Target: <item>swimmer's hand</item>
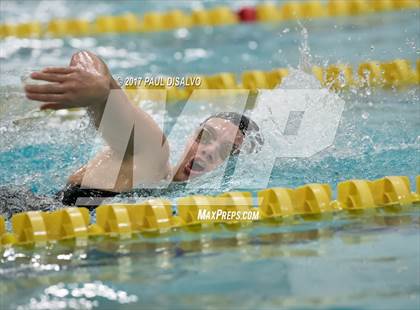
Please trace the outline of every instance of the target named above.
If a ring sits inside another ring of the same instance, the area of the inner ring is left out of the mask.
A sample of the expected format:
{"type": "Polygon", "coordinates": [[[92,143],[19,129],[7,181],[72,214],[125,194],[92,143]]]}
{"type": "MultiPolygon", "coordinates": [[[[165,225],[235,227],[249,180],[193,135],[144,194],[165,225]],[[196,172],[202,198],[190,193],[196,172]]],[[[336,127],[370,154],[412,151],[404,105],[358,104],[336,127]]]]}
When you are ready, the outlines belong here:
{"type": "Polygon", "coordinates": [[[45,103],[40,108],[41,110],[50,109],[56,110],[83,107],[88,107],[92,105],[105,104],[110,91],[110,77],[105,74],[101,74],[95,70],[86,70],[80,67],[72,66],[67,67],[52,67],[46,68],[41,71],[32,73],[31,78],[35,80],[40,80],[50,82],[42,85],[25,85],[26,98],[33,100],[45,103]]]}

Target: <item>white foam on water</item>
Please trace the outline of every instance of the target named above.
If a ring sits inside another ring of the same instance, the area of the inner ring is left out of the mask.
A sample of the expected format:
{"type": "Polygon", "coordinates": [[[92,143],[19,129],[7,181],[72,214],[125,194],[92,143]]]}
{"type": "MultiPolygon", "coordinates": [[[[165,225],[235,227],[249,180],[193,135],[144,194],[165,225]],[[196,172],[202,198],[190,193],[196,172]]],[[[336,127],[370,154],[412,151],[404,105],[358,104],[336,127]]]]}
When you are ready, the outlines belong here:
{"type": "MultiPolygon", "coordinates": [[[[265,90],[260,91],[256,106],[250,113],[252,119],[259,125],[265,141],[264,145],[259,153],[243,156],[232,181],[234,187],[265,188],[271,175],[266,170],[271,171],[276,160],[287,160],[294,158],[310,157],[315,154],[333,144],[335,136],[344,107],[344,101],[336,94],[327,89],[322,87],[319,81],[312,74],[308,73],[312,67],[310,49],[308,43],[308,31],[302,27],[302,42],[299,49],[300,55],[300,63],[298,68],[289,68],[289,74],[274,91],[265,90]],[[297,121],[296,133],[289,136],[285,135],[286,125],[297,121]],[[292,119],[294,114],[289,112],[304,112],[295,114],[302,116],[300,128],[298,119],[292,119]]],[[[323,157],[318,156],[318,160],[323,157]]]]}

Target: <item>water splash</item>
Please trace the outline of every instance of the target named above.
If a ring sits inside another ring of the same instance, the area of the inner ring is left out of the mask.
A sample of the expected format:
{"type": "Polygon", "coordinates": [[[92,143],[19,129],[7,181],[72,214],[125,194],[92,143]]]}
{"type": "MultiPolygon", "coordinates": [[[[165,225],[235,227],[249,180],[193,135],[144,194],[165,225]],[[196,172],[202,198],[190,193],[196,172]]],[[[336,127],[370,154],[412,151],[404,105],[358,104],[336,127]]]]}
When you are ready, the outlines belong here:
{"type": "Polygon", "coordinates": [[[312,57],[308,41],[309,37],[308,30],[302,25],[300,21],[298,21],[298,23],[301,29],[300,34],[301,32],[301,42],[299,48],[299,53],[300,55],[298,69],[304,72],[309,73],[311,72],[312,66],[312,57]]]}
{"type": "MultiPolygon", "coordinates": [[[[404,96],[394,93],[383,94],[379,92],[364,94],[368,91],[353,90],[355,92],[341,95],[345,97],[347,104],[344,119],[340,126],[337,138],[329,149],[306,160],[296,159],[282,159],[276,161],[271,181],[274,186],[288,185],[293,186],[310,181],[318,181],[322,179],[329,182],[336,180],[336,175],[340,174],[360,176],[367,175],[374,175],[373,158],[380,158],[385,153],[404,150],[411,153],[407,156],[414,158],[412,150],[418,148],[418,142],[413,141],[417,135],[409,134],[418,130],[418,123],[413,117],[418,114],[418,90],[406,92],[404,96]],[[357,163],[347,164],[353,161],[365,164],[364,171],[354,168],[357,163]],[[393,105],[394,101],[409,102],[400,104],[398,108],[393,105]],[[369,113],[369,117],[364,120],[363,113],[369,113]],[[378,107],[387,107],[379,112],[378,107]],[[367,100],[371,103],[366,105],[367,100]]],[[[43,193],[52,193],[52,182],[57,187],[65,183],[67,175],[84,163],[95,151],[100,142],[96,140],[96,133],[84,116],[69,114],[63,115],[38,113],[36,104],[26,101],[19,87],[8,87],[1,90],[0,110],[0,185],[13,184],[43,193]]],[[[272,143],[267,143],[267,151],[249,155],[245,166],[235,168],[234,163],[229,164],[227,175],[218,191],[214,190],[214,176],[222,172],[218,170],[194,181],[202,193],[214,194],[224,190],[232,190],[236,188],[246,188],[259,181],[267,168],[268,163],[277,156],[279,144],[275,141],[284,133],[284,128],[279,128],[273,107],[279,103],[277,98],[273,98],[267,105],[258,107],[253,111],[251,116],[263,129],[267,142],[271,139],[272,143]]],[[[317,79],[310,74],[313,58],[308,41],[309,35],[307,29],[301,26],[301,43],[299,47],[300,60],[297,68],[289,68],[290,73],[278,88],[283,90],[296,89],[313,89],[324,90],[317,79]]],[[[175,153],[180,153],[184,145],[185,137],[193,131],[198,120],[195,114],[180,121],[184,129],[173,139],[177,142],[171,145],[175,153]]],[[[196,109],[210,114],[213,106],[224,102],[200,102],[196,109]]],[[[165,195],[169,198],[196,193],[194,189],[185,189],[181,188],[165,195]]],[[[336,101],[318,97],[313,104],[334,106],[336,101]]],[[[161,117],[152,108],[152,104],[145,109],[155,118],[161,117]]],[[[390,156],[387,162],[391,170],[398,167],[390,156]]],[[[414,162],[409,160],[405,167],[412,167],[414,162]]]]}

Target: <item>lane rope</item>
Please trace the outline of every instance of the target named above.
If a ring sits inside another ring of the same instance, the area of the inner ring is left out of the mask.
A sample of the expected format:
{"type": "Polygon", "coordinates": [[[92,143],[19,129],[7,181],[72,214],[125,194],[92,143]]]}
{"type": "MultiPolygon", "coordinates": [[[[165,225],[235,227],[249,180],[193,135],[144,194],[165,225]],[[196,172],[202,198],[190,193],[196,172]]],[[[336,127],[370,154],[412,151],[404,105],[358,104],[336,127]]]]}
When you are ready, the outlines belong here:
{"type": "MultiPolygon", "coordinates": [[[[413,68],[409,60],[403,59],[396,59],[389,61],[382,62],[376,61],[369,61],[361,63],[354,70],[352,66],[345,64],[335,64],[324,68],[317,66],[312,67],[312,74],[320,81],[322,86],[327,87],[335,91],[343,90],[354,87],[360,88],[367,87],[395,88],[404,89],[404,87],[420,84],[420,58],[416,62],[416,68],[413,68]]],[[[187,76],[186,79],[190,81],[200,79],[200,85],[195,84],[185,87],[177,87],[173,86],[173,79],[166,77],[161,77],[157,86],[154,83],[146,84],[144,79],[139,83],[132,83],[122,80],[122,85],[127,91],[127,95],[134,101],[146,94],[144,90],[151,89],[163,89],[167,91],[167,102],[184,100],[188,98],[194,90],[198,89],[229,90],[230,92],[235,89],[240,90],[247,89],[253,91],[260,89],[272,89],[281,84],[284,78],[289,74],[289,70],[285,68],[278,68],[268,71],[262,71],[258,70],[246,71],[238,75],[231,72],[224,72],[212,75],[197,75],[187,76]]]]}
{"type": "Polygon", "coordinates": [[[332,220],[340,214],[349,213],[354,216],[375,213],[397,213],[411,207],[420,210],[420,174],[416,179],[416,192],[411,192],[409,178],[405,176],[389,176],[372,181],[364,180],[349,180],[338,183],[336,200],[332,200],[332,190],[329,184],[307,184],[294,189],[278,187],[260,190],[255,197],[251,192],[228,192],[215,196],[205,196],[201,195],[178,198],[176,203],[161,199],[154,199],[138,204],[119,204],[101,205],[95,209],[96,222],[93,222],[88,209],[81,207],[70,207],[50,212],[32,211],[15,214],[11,217],[12,231],[7,231],[4,218],[0,216],[0,247],[6,247],[17,245],[43,245],[62,240],[74,240],[81,242],[93,241],[98,236],[109,237],[130,238],[140,235],[147,237],[165,235],[182,231],[201,233],[212,229],[234,231],[258,224],[280,225],[285,224],[297,224],[306,221],[332,220]],[[242,212],[257,211],[260,217],[242,220],[230,219],[200,219],[198,214],[217,212],[242,212]],[[172,209],[176,206],[177,213],[173,214],[172,209]]]}
{"type": "Polygon", "coordinates": [[[267,3],[260,4],[253,7],[244,7],[236,11],[226,6],[218,6],[213,8],[186,12],[179,10],[174,10],[166,12],[148,12],[141,16],[130,13],[116,16],[99,16],[93,21],[82,19],[54,19],[46,23],[36,21],[17,24],[5,23],[0,25],[0,38],[12,36],[22,38],[29,38],[79,36],[88,36],[112,33],[141,33],[165,31],[181,28],[189,28],[207,26],[223,26],[241,23],[268,22],[281,22],[302,19],[314,19],[332,17],[352,16],[406,9],[420,9],[420,0],[331,0],[324,2],[317,0],[309,1],[291,1],[278,5],[267,3]]]}

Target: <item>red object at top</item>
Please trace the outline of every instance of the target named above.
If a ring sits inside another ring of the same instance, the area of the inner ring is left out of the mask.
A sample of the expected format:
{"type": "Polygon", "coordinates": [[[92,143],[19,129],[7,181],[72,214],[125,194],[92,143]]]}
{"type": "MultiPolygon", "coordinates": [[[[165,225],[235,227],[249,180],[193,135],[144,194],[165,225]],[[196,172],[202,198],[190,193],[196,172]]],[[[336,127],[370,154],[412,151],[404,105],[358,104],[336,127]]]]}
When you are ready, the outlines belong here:
{"type": "Polygon", "coordinates": [[[251,7],[243,7],[245,8],[241,8],[237,13],[239,18],[241,22],[254,22],[257,20],[257,16],[255,8],[251,7]]]}

